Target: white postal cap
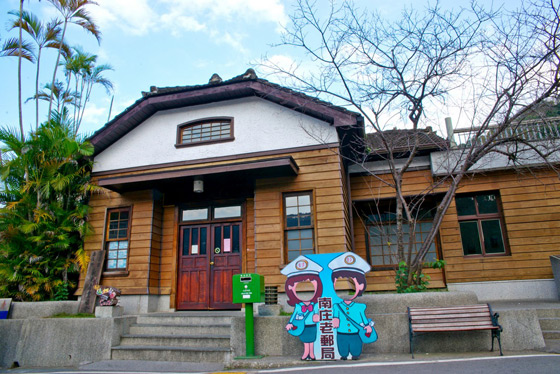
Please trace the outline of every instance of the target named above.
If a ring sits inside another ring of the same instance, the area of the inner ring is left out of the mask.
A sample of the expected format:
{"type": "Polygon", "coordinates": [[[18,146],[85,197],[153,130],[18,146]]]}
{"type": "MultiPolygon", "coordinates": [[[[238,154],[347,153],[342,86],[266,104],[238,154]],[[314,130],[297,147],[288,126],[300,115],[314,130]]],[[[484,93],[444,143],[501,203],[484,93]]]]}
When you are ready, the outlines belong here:
{"type": "Polygon", "coordinates": [[[350,270],[358,271],[364,274],[371,270],[371,266],[364,260],[359,256],[353,253],[349,252],[348,253],[344,253],[339,256],[335,258],[330,262],[328,266],[331,270],[335,271],[350,270]]]}
{"type": "Polygon", "coordinates": [[[288,277],[303,274],[317,274],[323,270],[323,269],[319,264],[305,256],[301,255],[288,264],[288,265],[281,270],[282,274],[288,277]]]}

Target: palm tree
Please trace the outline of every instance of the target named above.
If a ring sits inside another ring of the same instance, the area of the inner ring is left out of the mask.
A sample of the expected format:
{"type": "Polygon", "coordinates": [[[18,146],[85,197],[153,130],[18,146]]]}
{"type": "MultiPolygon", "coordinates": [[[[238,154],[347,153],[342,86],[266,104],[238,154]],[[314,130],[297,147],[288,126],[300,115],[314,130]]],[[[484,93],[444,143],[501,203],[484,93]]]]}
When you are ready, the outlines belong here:
{"type": "Polygon", "coordinates": [[[19,43],[17,38],[10,38],[5,40],[0,51],[0,57],[17,57],[21,56],[22,58],[27,60],[30,62],[34,62],[33,48],[32,44],[25,41],[22,42],[21,55],[20,53],[19,43]]]}
{"type": "MultiPolygon", "coordinates": [[[[47,0],[59,11],[62,16],[63,22],[63,29],[61,39],[61,46],[59,49],[56,62],[51,86],[55,86],[57,70],[60,62],[60,58],[62,51],[62,44],[65,38],[68,23],[73,23],[83,28],[94,36],[95,36],[98,42],[100,41],[101,34],[97,26],[90,17],[88,12],[85,10],[85,6],[90,5],[97,5],[96,1],[90,0],[47,0]]],[[[51,96],[49,104],[49,119],[51,118],[52,102],[53,96],[51,96]]]]}
{"type": "Polygon", "coordinates": [[[107,71],[113,70],[110,65],[104,64],[96,66],[97,59],[97,55],[87,53],[78,47],[73,47],[74,52],[70,55],[65,57],[66,60],[64,66],[67,83],[68,88],[72,82],[72,76],[74,79],[76,102],[74,108],[74,112],[75,134],[77,134],[83,118],[87,104],[90,98],[92,90],[95,85],[100,85],[104,87],[109,95],[113,87],[113,83],[102,74],[107,71]]]}
{"type": "Polygon", "coordinates": [[[65,63],[63,64],[66,77],[66,81],[67,89],[70,89],[72,82],[72,76],[74,78],[76,102],[74,108],[73,118],[76,123],[79,116],[81,106],[85,87],[85,81],[86,77],[93,68],[93,66],[98,56],[83,51],[80,47],[75,47],[69,52],[71,53],[65,55],[65,63]]]}
{"type": "Polygon", "coordinates": [[[76,93],[65,89],[64,84],[58,80],[53,87],[50,83],[45,84],[44,87],[45,90],[40,91],[35,95],[27,99],[27,101],[32,100],[42,100],[50,103],[52,97],[54,102],[56,102],[56,107],[55,111],[59,113],[65,108],[69,105],[75,106],[77,102],[78,98],[76,93]]]}
{"type": "Polygon", "coordinates": [[[23,11],[23,14],[20,15],[15,12],[10,12],[10,14],[20,16],[18,20],[13,23],[12,28],[19,28],[25,30],[34,41],[37,46],[37,53],[33,54],[37,63],[35,88],[36,106],[36,131],[39,126],[39,97],[38,99],[41,53],[43,48],[61,48],[60,40],[61,28],[60,30],[61,21],[57,19],[53,19],[45,25],[33,14],[27,11],[23,11]]]}
{"type": "Polygon", "coordinates": [[[87,264],[87,257],[83,247],[83,237],[92,231],[87,221],[88,212],[87,199],[89,193],[99,188],[90,183],[91,160],[87,158],[93,153],[93,147],[88,143],[74,137],[72,124],[66,107],[61,113],[54,111],[52,119],[43,125],[25,141],[20,140],[16,130],[0,129],[0,141],[3,145],[3,151],[9,156],[0,169],[0,176],[6,187],[0,194],[0,200],[7,204],[0,208],[0,292],[0,297],[11,297],[17,300],[43,300],[67,298],[71,289],[76,286],[77,272],[84,269],[87,264]]]}
{"type": "MultiPolygon", "coordinates": [[[[75,131],[75,135],[77,135],[80,126],[83,118],[87,103],[89,100],[92,90],[95,85],[99,85],[103,86],[108,94],[110,94],[110,91],[114,88],[112,82],[103,76],[103,73],[110,70],[113,70],[109,64],[103,64],[98,66],[94,66],[90,71],[88,71],[85,77],[85,97],[83,101],[81,109],[81,113],[77,121],[75,131]]],[[[84,94],[84,90],[82,90],[82,95],[84,94]]]]}

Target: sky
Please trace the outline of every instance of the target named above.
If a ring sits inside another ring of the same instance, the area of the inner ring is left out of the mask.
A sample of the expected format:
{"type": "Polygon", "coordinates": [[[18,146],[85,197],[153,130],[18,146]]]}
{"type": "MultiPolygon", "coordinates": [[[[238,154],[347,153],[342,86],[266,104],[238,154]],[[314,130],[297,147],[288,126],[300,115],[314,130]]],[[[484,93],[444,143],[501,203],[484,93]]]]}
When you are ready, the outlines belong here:
{"type": "MultiPolygon", "coordinates": [[[[85,50],[98,56],[97,64],[110,64],[114,69],[104,75],[113,82],[114,90],[109,96],[102,87],[96,87],[91,100],[88,104],[80,132],[85,135],[90,134],[102,127],[107,121],[141,98],[141,91],[149,91],[150,86],[162,87],[206,84],[214,72],[226,80],[243,73],[265,56],[288,60],[298,59],[297,51],[273,46],[279,43],[282,30],[287,25],[294,6],[294,0],[97,0],[98,5],[87,8],[102,34],[101,44],[97,43],[96,39],[76,26],[70,26],[67,40],[71,46],[80,46],[85,50]],[[113,104],[109,118],[109,111],[113,97],[113,104]]],[[[18,127],[17,97],[17,58],[0,57],[0,126],[18,127]]],[[[389,17],[398,15],[403,6],[422,3],[409,0],[363,0],[363,4],[389,17]]],[[[17,32],[8,30],[11,17],[6,12],[19,8],[19,0],[0,0],[0,43],[10,37],[17,37],[17,32]]],[[[56,11],[47,1],[25,0],[24,7],[44,20],[57,16],[56,11]]],[[[24,99],[33,96],[36,66],[24,60],[22,68],[24,99]]],[[[43,57],[41,83],[50,82],[56,54],[54,50],[48,50],[43,57]]],[[[35,104],[31,101],[24,105],[24,124],[26,129],[31,129],[35,122],[35,104]]],[[[41,105],[40,119],[46,117],[47,103],[41,105]]],[[[455,4],[454,0],[442,0],[442,3],[455,4]]],[[[327,0],[318,0],[319,5],[327,0]]],[[[57,75],[62,80],[62,72],[57,75]]]]}

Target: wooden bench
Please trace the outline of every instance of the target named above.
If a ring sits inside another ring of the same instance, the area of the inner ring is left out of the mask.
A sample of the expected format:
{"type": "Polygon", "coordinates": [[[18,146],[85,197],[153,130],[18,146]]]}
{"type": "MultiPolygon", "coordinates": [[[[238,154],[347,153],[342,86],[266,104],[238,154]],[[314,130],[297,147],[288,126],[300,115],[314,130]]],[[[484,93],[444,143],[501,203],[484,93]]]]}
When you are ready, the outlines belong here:
{"type": "Polygon", "coordinates": [[[503,355],[501,345],[500,334],[503,329],[498,323],[499,313],[493,313],[489,304],[482,304],[478,305],[455,306],[449,307],[408,307],[409,325],[410,352],[414,359],[413,339],[417,334],[429,332],[475,331],[480,330],[491,330],[492,348],[492,352],[494,349],[494,337],[498,340],[500,351],[500,355],[503,355]]]}

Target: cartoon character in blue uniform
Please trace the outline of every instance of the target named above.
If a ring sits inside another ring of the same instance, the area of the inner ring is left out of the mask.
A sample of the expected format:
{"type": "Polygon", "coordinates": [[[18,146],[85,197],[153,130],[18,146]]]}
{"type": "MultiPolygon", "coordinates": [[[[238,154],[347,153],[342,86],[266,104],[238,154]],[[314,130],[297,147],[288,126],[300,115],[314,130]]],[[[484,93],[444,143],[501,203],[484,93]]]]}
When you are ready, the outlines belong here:
{"type": "Polygon", "coordinates": [[[364,292],[367,284],[365,275],[371,268],[369,264],[358,256],[352,253],[344,253],[331,261],[328,266],[332,271],[331,277],[334,285],[340,279],[348,279],[354,283],[355,291],[354,295],[333,306],[333,327],[337,329],[337,347],[342,360],[346,360],[351,353],[353,360],[357,360],[362,353],[363,343],[369,343],[377,340],[377,335],[373,327],[375,323],[366,317],[365,313],[366,305],[353,301],[364,292]]]}
{"type": "Polygon", "coordinates": [[[287,303],[294,307],[294,311],[285,329],[291,334],[299,337],[304,344],[304,352],[301,360],[315,360],[314,347],[314,343],[317,337],[317,323],[319,319],[317,301],[322,294],[323,290],[323,286],[319,274],[323,269],[320,265],[305,256],[300,256],[284,268],[281,272],[288,277],[285,284],[285,290],[288,298],[287,303]],[[302,282],[309,282],[313,285],[314,293],[311,298],[304,301],[296,289],[297,285],[302,282]]]}

